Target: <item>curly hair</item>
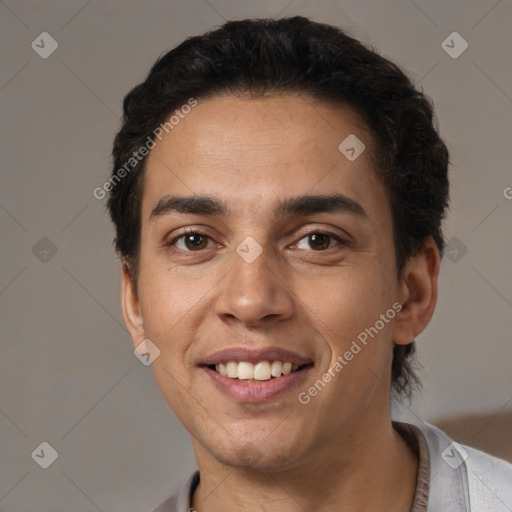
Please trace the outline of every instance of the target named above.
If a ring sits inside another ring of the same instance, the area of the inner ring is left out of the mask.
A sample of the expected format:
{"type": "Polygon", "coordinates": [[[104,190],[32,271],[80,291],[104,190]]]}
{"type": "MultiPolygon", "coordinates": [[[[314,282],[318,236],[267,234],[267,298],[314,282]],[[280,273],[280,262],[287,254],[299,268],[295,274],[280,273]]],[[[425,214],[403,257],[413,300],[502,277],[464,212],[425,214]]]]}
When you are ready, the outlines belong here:
{"type": "MultiPolygon", "coordinates": [[[[357,112],[372,135],[375,143],[374,166],[389,195],[392,215],[397,274],[401,276],[406,261],[419,249],[428,237],[433,237],[441,254],[444,248],[442,225],[448,205],[448,150],[438,134],[431,102],[424,95],[396,65],[336,27],[319,23],[300,16],[282,19],[252,19],[227,22],[219,28],[201,35],[189,38],[157,60],[144,80],[124,97],[122,126],[114,140],[112,178],[119,178],[119,171],[147,141],[154,141],[156,130],[174,110],[185,104],[191,97],[200,99],[222,94],[262,96],[276,93],[297,92],[322,101],[350,106],[357,112]]],[[[131,268],[135,287],[137,281],[141,223],[141,204],[145,158],[138,155],[131,169],[109,186],[108,210],[116,229],[115,245],[118,252],[131,268]]],[[[409,396],[418,380],[414,371],[415,342],[405,345],[394,345],[391,379],[392,388],[397,394],[409,396]]]]}

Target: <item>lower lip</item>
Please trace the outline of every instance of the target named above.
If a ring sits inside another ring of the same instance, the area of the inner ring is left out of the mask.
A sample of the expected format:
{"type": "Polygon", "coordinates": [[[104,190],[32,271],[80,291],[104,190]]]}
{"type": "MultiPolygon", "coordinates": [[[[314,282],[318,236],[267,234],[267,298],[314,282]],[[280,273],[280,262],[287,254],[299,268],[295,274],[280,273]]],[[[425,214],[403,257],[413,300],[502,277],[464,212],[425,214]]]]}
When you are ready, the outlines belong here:
{"type": "Polygon", "coordinates": [[[218,389],[229,397],[241,402],[253,403],[270,401],[286,391],[296,386],[305,378],[307,373],[313,366],[309,365],[292,373],[265,381],[247,381],[228,378],[207,367],[202,368],[207,374],[218,389]]]}

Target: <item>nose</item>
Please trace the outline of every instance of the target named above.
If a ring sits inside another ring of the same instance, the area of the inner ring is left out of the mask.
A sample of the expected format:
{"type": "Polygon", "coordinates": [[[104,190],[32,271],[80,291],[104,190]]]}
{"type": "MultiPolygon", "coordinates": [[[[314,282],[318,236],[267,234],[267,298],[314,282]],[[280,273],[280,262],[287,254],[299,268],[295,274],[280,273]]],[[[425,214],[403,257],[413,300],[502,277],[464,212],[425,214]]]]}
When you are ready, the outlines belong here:
{"type": "Polygon", "coordinates": [[[233,267],[222,282],[222,287],[217,298],[215,306],[216,313],[223,322],[232,324],[239,323],[248,328],[267,327],[272,324],[291,318],[294,311],[293,295],[286,282],[285,276],[279,272],[275,259],[269,257],[268,252],[264,250],[253,262],[246,261],[236,253],[233,254],[233,267]]]}

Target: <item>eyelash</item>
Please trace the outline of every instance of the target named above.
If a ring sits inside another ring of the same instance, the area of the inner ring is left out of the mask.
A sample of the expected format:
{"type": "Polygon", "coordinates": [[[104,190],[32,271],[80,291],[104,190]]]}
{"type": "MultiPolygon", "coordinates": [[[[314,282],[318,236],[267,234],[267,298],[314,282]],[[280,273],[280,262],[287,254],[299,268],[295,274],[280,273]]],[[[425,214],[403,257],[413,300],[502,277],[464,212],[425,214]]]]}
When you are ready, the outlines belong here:
{"type": "MultiPolygon", "coordinates": [[[[328,231],[320,229],[316,229],[302,234],[301,238],[297,242],[292,245],[295,246],[305,238],[314,234],[319,234],[328,236],[337,241],[339,245],[327,249],[319,250],[309,249],[314,252],[327,252],[340,246],[346,247],[349,246],[349,242],[338,235],[328,231]]],[[[173,238],[170,242],[164,242],[164,246],[168,248],[173,247],[177,241],[187,236],[193,235],[197,235],[205,237],[211,240],[213,240],[208,234],[202,231],[191,228],[187,228],[187,230],[173,238]]],[[[205,249],[196,250],[198,251],[179,249],[174,249],[178,251],[192,253],[197,252],[201,252],[205,249]]]]}

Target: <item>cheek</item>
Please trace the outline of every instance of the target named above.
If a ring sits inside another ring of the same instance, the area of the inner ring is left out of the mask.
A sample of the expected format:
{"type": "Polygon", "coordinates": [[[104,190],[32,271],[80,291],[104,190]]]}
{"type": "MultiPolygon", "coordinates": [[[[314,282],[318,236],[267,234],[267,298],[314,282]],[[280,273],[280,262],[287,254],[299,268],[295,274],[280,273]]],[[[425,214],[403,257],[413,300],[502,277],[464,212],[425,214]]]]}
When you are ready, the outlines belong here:
{"type": "Polygon", "coordinates": [[[160,355],[151,366],[154,378],[163,397],[182,421],[189,423],[190,395],[183,390],[191,390],[193,376],[190,372],[191,362],[190,352],[206,300],[205,290],[197,281],[180,278],[170,269],[147,264],[145,272],[140,276],[139,299],[146,337],[152,340],[160,350],[160,355]]]}
{"type": "Polygon", "coordinates": [[[390,362],[391,350],[391,330],[394,314],[385,317],[386,323],[380,317],[393,306],[393,292],[381,263],[376,258],[363,267],[356,268],[350,267],[338,268],[331,277],[316,278],[314,288],[306,276],[301,283],[297,295],[301,297],[311,321],[327,343],[330,354],[329,358],[322,361],[320,371],[325,372],[329,371],[337,376],[331,380],[334,384],[329,392],[333,394],[333,400],[351,401],[355,397],[370,393],[375,384],[387,381],[385,373],[390,362]]]}
{"type": "Polygon", "coordinates": [[[146,337],[152,340],[161,349],[161,359],[174,367],[182,364],[199,320],[198,319],[208,299],[206,292],[213,287],[208,285],[202,280],[180,276],[170,268],[166,268],[157,262],[153,265],[147,261],[139,278],[139,303],[146,337]]]}
{"type": "Polygon", "coordinates": [[[343,341],[351,339],[367,327],[374,324],[381,314],[389,307],[389,291],[383,286],[382,279],[375,266],[369,265],[364,270],[347,267],[337,269],[335,274],[321,277],[316,275],[314,280],[306,276],[297,285],[296,294],[312,313],[311,318],[321,329],[328,339],[333,338],[333,334],[343,347],[343,341]]]}

